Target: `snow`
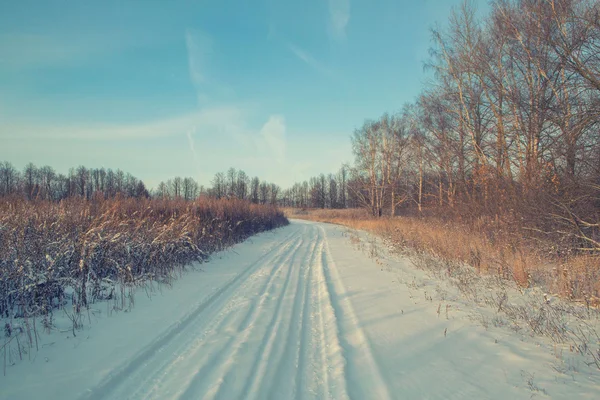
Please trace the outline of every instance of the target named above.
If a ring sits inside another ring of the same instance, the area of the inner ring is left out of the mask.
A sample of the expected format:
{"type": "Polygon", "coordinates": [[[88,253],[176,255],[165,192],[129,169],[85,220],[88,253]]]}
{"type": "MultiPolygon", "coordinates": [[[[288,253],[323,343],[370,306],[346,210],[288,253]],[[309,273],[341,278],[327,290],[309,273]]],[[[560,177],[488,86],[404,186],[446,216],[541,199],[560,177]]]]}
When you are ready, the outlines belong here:
{"type": "Polygon", "coordinates": [[[452,295],[453,288],[415,268],[408,259],[379,250],[377,255],[356,244],[351,232],[339,226],[294,220],[290,226],[256,236],[188,271],[170,287],[148,297],[142,289],[136,293],[135,305],[129,312],[109,313],[100,302],[75,338],[70,331],[40,334],[40,351],[7,368],[6,376],[0,376],[0,399],[399,399],[403,398],[460,399],[600,398],[600,379],[597,369],[590,368],[575,356],[558,355],[556,346],[543,339],[520,334],[503,327],[487,327],[472,318],[478,308],[452,295]],[[436,288],[451,293],[442,300],[434,293],[436,288]],[[566,371],[555,367],[566,362],[571,366],[566,371]]]}

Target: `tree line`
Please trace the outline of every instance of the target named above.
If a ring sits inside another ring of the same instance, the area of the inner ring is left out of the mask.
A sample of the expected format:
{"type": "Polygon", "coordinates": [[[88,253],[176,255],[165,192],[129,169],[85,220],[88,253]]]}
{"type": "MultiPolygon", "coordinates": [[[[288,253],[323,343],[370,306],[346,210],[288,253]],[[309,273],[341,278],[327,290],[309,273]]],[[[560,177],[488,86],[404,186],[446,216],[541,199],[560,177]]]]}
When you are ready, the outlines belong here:
{"type": "Polygon", "coordinates": [[[155,189],[148,189],[141,180],[119,169],[89,168],[82,166],[71,168],[67,175],[58,173],[50,166],[38,167],[31,163],[27,164],[21,172],[8,162],[0,162],[0,196],[20,196],[28,200],[36,199],[58,201],[72,197],[90,199],[97,194],[105,198],[112,198],[118,196],[129,198],[152,198],[195,200],[200,197],[220,199],[235,199],[247,200],[254,204],[263,204],[276,205],[280,203],[281,190],[278,185],[262,180],[257,177],[250,178],[244,171],[231,168],[226,172],[218,172],[211,182],[211,186],[205,187],[190,177],[177,177],[159,183],[155,189]]]}
{"type": "Polygon", "coordinates": [[[278,205],[281,192],[279,185],[262,180],[258,177],[250,177],[242,170],[238,170],[234,168],[230,168],[225,172],[217,172],[208,187],[201,185],[191,177],[176,177],[165,182],[160,182],[157,187],[153,192],[153,196],[164,198],[179,198],[187,200],[193,200],[200,196],[218,199],[234,198],[242,200],[247,200],[254,204],[263,204],[278,205]]]}
{"type": "Polygon", "coordinates": [[[352,208],[360,206],[357,199],[348,189],[350,177],[350,166],[343,165],[336,174],[320,174],[302,182],[297,183],[282,192],[279,204],[285,207],[306,208],[331,208],[335,209],[352,208]]]}
{"type": "Polygon", "coordinates": [[[143,182],[129,173],[126,173],[119,169],[115,170],[102,168],[87,168],[83,166],[71,168],[67,174],[58,173],[50,166],[37,167],[32,163],[28,163],[22,171],[18,171],[10,162],[0,162],[0,196],[20,196],[28,200],[36,199],[57,201],[72,197],[79,197],[89,199],[98,193],[107,198],[119,196],[135,198],[149,197],[150,194],[143,182]]]}

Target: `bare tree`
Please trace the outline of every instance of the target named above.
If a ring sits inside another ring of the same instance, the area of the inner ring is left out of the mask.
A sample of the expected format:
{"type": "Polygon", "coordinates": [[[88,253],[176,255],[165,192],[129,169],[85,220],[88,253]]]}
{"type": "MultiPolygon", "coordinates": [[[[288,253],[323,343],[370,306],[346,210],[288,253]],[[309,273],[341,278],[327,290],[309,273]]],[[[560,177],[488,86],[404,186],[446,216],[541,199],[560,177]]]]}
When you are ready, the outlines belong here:
{"type": "Polygon", "coordinates": [[[235,193],[236,197],[240,199],[246,199],[248,195],[249,179],[245,172],[240,169],[237,173],[235,188],[236,188],[235,193]]]}
{"type": "Polygon", "coordinates": [[[170,197],[168,185],[164,182],[161,181],[157,187],[156,194],[158,196],[163,199],[167,199],[170,197]]]}
{"type": "Polygon", "coordinates": [[[198,192],[199,190],[197,182],[192,178],[188,177],[184,178],[182,182],[182,186],[183,196],[186,201],[190,201],[196,199],[198,196],[198,192]]]}
{"type": "Polygon", "coordinates": [[[273,183],[271,183],[269,193],[270,199],[269,201],[271,205],[277,205],[278,203],[278,199],[280,191],[280,187],[277,185],[273,183]]]}
{"type": "Polygon", "coordinates": [[[226,186],[226,182],[224,174],[219,172],[215,176],[212,181],[213,195],[218,199],[219,199],[225,196],[227,190],[226,186]]]}
{"type": "Polygon", "coordinates": [[[40,190],[41,197],[45,199],[53,199],[54,197],[53,188],[54,182],[56,178],[56,173],[52,167],[48,166],[44,166],[39,169],[39,175],[41,187],[40,190]]]}
{"type": "Polygon", "coordinates": [[[260,204],[266,204],[269,200],[269,195],[270,185],[266,182],[264,181],[260,183],[259,188],[260,204]]]}
{"type": "Polygon", "coordinates": [[[339,208],[338,197],[338,184],[333,174],[329,174],[327,178],[328,182],[328,206],[331,208],[339,208]]]}
{"type": "Polygon", "coordinates": [[[170,191],[172,195],[173,198],[180,198],[182,197],[182,193],[183,179],[180,177],[176,177],[170,181],[170,191]]]}
{"type": "Polygon", "coordinates": [[[9,195],[15,193],[17,190],[18,180],[19,178],[18,173],[11,163],[7,162],[2,162],[4,163],[0,163],[0,195],[9,195]]]}
{"type": "Polygon", "coordinates": [[[259,203],[260,197],[260,180],[258,177],[254,177],[251,181],[251,191],[250,189],[251,195],[251,199],[252,203],[257,204],[259,203]]]}
{"type": "Polygon", "coordinates": [[[237,177],[237,172],[234,168],[230,168],[227,172],[226,174],[227,180],[227,195],[231,197],[235,196],[237,191],[236,189],[237,177]]]}
{"type": "Polygon", "coordinates": [[[348,171],[349,167],[345,164],[341,166],[341,167],[338,173],[337,180],[338,178],[339,204],[340,208],[347,208],[347,191],[348,171]]]}

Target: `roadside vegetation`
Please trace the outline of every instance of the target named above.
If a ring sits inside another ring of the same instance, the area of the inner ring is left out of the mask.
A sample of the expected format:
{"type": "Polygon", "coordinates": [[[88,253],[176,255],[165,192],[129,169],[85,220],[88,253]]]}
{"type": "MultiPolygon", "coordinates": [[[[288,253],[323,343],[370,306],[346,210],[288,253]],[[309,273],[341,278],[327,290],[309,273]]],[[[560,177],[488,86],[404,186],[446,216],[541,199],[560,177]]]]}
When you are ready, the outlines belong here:
{"type": "Polygon", "coordinates": [[[47,316],[68,301],[77,313],[99,299],[112,299],[125,287],[142,285],[148,281],[169,282],[177,271],[194,262],[206,260],[210,254],[239,242],[254,234],[287,224],[282,213],[272,207],[255,205],[239,200],[198,199],[194,201],[151,199],[96,199],[90,200],[72,199],[56,203],[45,201],[24,202],[19,199],[5,199],[0,201],[0,313],[5,317],[30,317],[38,315],[47,316]]]}
{"type": "MultiPolygon", "coordinates": [[[[583,298],[574,299],[561,292],[548,291],[549,286],[557,285],[562,279],[553,279],[554,270],[537,258],[521,256],[517,259],[499,252],[497,244],[488,242],[479,235],[463,227],[438,225],[427,219],[399,217],[393,218],[374,218],[364,209],[329,210],[288,208],[284,210],[288,217],[342,225],[348,227],[342,231],[354,247],[368,255],[382,270],[392,274],[394,281],[404,286],[414,301],[419,296],[437,310],[438,318],[450,319],[455,310],[470,310],[467,318],[487,329],[498,329],[517,334],[525,340],[533,338],[552,352],[556,359],[555,369],[564,374],[571,375],[588,367],[600,370],[600,310],[598,302],[587,301],[583,298]],[[524,268],[532,265],[538,268],[529,273],[529,279],[540,279],[535,284],[523,285],[511,275],[496,271],[482,270],[484,263],[498,267],[504,263],[517,263],[524,268]],[[399,255],[401,260],[410,260],[410,267],[405,268],[395,255],[399,255]]],[[[587,266],[590,260],[580,259],[581,266],[587,266]]],[[[588,284],[582,279],[578,283],[582,285],[588,284]]]]}
{"type": "Polygon", "coordinates": [[[478,224],[447,218],[436,217],[402,216],[378,218],[373,218],[367,210],[359,209],[329,210],[325,209],[296,209],[289,208],[285,210],[287,217],[338,224],[374,233],[389,240],[391,244],[400,250],[409,249],[429,254],[449,263],[459,263],[473,267],[477,272],[512,280],[522,287],[538,286],[551,294],[584,303],[590,306],[600,306],[598,294],[600,287],[600,258],[595,254],[573,254],[561,257],[556,251],[556,244],[550,240],[542,241],[538,238],[531,237],[527,230],[520,230],[508,225],[502,226],[500,221],[491,221],[480,220],[478,224]]]}

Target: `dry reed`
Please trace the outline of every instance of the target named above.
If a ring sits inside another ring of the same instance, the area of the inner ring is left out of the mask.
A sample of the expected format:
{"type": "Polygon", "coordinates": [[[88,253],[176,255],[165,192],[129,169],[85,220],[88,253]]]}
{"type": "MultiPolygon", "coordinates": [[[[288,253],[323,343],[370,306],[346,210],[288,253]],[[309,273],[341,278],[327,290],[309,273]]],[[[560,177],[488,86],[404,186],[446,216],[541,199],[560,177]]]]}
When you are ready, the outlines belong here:
{"type": "Polygon", "coordinates": [[[70,199],[56,203],[48,201],[27,202],[17,198],[0,200],[0,316],[8,318],[45,315],[68,303],[72,303],[75,314],[96,300],[113,298],[118,287],[139,285],[148,281],[170,281],[175,271],[195,261],[203,261],[211,254],[257,233],[287,224],[286,216],[274,207],[254,205],[244,201],[203,199],[192,202],[180,200],[146,199],[104,199],[99,197],[90,201],[70,199]]]}

